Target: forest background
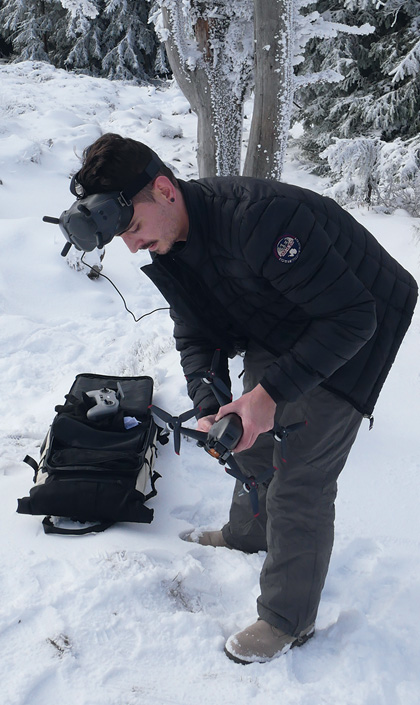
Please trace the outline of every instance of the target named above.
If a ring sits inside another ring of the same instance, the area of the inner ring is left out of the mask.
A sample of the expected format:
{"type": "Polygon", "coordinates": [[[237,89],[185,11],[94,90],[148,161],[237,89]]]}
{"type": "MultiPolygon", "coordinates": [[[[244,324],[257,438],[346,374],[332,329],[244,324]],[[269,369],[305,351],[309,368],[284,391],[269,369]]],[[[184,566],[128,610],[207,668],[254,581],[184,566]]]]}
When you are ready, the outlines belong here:
{"type": "MultiPolygon", "coordinates": [[[[162,22],[162,11],[172,15],[171,31],[177,45],[187,52],[177,80],[188,71],[186,85],[191,84],[191,66],[196,60],[200,39],[197,28],[217,26],[206,47],[219,80],[224,68],[228,75],[229,99],[219,96],[225,107],[225,124],[215,124],[214,129],[219,135],[230,129],[236,118],[232,107],[237,99],[241,111],[246,98],[256,92],[253,74],[253,9],[270,5],[272,13],[289,13],[293,44],[287,61],[293,66],[292,90],[280,92],[272,108],[280,113],[287,101],[291,107],[284,124],[299,124],[294,141],[304,159],[316,173],[329,178],[328,193],[343,205],[369,204],[389,213],[401,207],[414,217],[420,214],[420,5],[417,0],[345,0],[339,3],[302,0],[277,0],[271,3],[244,0],[239,3],[229,3],[225,0],[198,1],[154,0],[0,0],[0,59],[7,62],[34,60],[50,62],[56,67],[96,76],[142,84],[165,85],[172,77],[164,42],[169,33],[162,22]],[[219,27],[234,37],[223,47],[219,27]]],[[[241,156],[229,157],[212,166],[214,173],[232,173],[241,156]]],[[[245,174],[259,175],[255,162],[243,168],[245,174]]],[[[282,163],[271,167],[273,176],[280,177],[282,163]]],[[[236,130],[237,152],[241,150],[240,125],[236,130]]],[[[200,168],[200,144],[206,141],[198,139],[198,156],[200,168]]],[[[269,144],[275,158],[277,145],[269,144]]],[[[205,166],[199,169],[201,176],[207,175],[205,166]]],[[[214,124],[218,119],[215,113],[209,117],[214,124]]],[[[212,144],[210,148],[214,154],[218,148],[212,144]]],[[[192,97],[187,95],[194,110],[192,97]]]]}

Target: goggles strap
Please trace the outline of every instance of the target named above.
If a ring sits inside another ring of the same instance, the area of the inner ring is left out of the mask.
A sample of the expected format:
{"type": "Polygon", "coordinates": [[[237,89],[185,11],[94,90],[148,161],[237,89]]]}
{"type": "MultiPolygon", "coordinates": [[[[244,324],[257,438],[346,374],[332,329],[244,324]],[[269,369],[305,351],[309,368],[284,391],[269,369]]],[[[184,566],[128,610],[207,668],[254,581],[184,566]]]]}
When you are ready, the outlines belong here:
{"type": "Polygon", "coordinates": [[[136,176],[134,180],[126,187],[122,190],[121,194],[126,201],[131,201],[132,197],[136,195],[141,190],[152,181],[161,168],[162,162],[158,159],[153,157],[142,172],[136,176]]]}
{"type": "MultiPolygon", "coordinates": [[[[153,156],[152,158],[141,173],[136,176],[120,193],[121,196],[126,205],[130,205],[132,197],[145,187],[149,183],[150,183],[159,171],[162,165],[161,160],[153,156]]],[[[85,191],[83,187],[78,181],[78,177],[79,171],[71,178],[70,189],[71,193],[78,199],[84,198],[88,195],[85,191]]]]}

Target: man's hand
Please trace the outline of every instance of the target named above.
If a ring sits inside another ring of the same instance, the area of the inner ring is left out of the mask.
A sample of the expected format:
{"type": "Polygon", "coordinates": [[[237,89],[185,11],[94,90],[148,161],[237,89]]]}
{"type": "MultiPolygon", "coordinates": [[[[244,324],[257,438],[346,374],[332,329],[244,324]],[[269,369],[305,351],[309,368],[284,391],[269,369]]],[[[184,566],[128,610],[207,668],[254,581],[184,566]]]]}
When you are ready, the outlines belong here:
{"type": "Polygon", "coordinates": [[[261,433],[271,430],[274,424],[274,418],[276,407],[276,403],[259,383],[251,392],[246,393],[236,400],[220,408],[215,417],[209,416],[199,420],[203,422],[212,418],[216,421],[231,413],[236,413],[241,419],[243,427],[243,435],[234,452],[240,452],[251,447],[261,433]]]}
{"type": "Polygon", "coordinates": [[[197,426],[197,430],[202,431],[208,433],[210,429],[213,425],[214,424],[216,419],[216,415],[214,413],[213,415],[209,415],[198,419],[197,426]]]}

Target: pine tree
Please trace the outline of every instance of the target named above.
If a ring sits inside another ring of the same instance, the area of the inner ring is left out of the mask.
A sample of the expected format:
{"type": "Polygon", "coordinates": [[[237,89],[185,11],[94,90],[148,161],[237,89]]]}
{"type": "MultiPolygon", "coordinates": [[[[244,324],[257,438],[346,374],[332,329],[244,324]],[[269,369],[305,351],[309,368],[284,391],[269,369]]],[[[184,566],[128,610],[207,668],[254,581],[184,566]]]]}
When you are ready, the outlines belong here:
{"type": "Polygon", "coordinates": [[[304,153],[310,156],[320,173],[329,174],[333,183],[331,194],[343,203],[364,201],[369,204],[381,205],[388,211],[400,206],[414,214],[419,214],[420,184],[420,4],[417,0],[384,0],[383,4],[368,0],[348,0],[340,11],[331,12],[329,3],[323,0],[315,6],[325,16],[343,21],[368,22],[376,27],[374,34],[366,39],[341,36],[322,43],[312,40],[308,47],[302,69],[315,70],[334,67],[342,74],[343,80],[333,86],[317,85],[307,87],[299,92],[298,101],[303,107],[301,117],[304,127],[304,135],[300,142],[304,153]]]}
{"type": "Polygon", "coordinates": [[[2,36],[4,40],[12,45],[13,55],[19,60],[35,60],[48,61],[51,53],[55,50],[54,32],[58,17],[64,13],[58,0],[5,0],[0,7],[0,24],[2,28],[2,36]]]}
{"type": "Polygon", "coordinates": [[[60,45],[62,49],[61,64],[68,69],[73,69],[96,75],[100,74],[102,55],[101,39],[102,29],[100,19],[101,4],[100,0],[61,0],[61,4],[67,11],[65,29],[62,33],[60,45]]]}
{"type": "Polygon", "coordinates": [[[343,75],[343,80],[334,85],[316,85],[307,87],[299,92],[297,99],[303,110],[301,116],[306,134],[302,142],[304,148],[316,162],[320,152],[331,143],[332,136],[340,138],[350,138],[358,136],[372,136],[387,142],[397,137],[409,138],[420,133],[420,2],[416,0],[387,0],[383,3],[378,3],[373,0],[347,0],[341,10],[331,12],[329,2],[322,0],[316,4],[317,10],[325,17],[343,22],[368,23],[375,26],[374,34],[364,38],[343,35],[321,42],[314,39],[308,45],[301,70],[325,70],[332,67],[343,75]]]}
{"type": "Polygon", "coordinates": [[[158,75],[164,75],[168,73],[154,30],[148,23],[149,0],[46,0],[0,0],[0,48],[12,45],[14,60],[19,61],[27,59],[49,61],[57,67],[80,71],[94,75],[127,80],[150,81],[158,75]]]}
{"type": "Polygon", "coordinates": [[[104,11],[108,23],[103,35],[103,46],[102,73],[112,79],[139,80],[145,80],[153,74],[156,58],[156,39],[152,28],[148,26],[148,13],[150,8],[147,2],[140,3],[135,0],[106,0],[104,11]]]}

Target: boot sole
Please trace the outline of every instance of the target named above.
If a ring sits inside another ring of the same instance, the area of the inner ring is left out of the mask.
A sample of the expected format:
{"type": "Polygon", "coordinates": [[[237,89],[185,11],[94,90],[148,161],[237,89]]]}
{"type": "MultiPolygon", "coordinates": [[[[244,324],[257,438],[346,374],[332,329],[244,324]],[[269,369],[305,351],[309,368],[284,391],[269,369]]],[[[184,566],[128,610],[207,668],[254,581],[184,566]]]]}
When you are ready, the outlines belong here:
{"type": "Polygon", "coordinates": [[[243,665],[249,665],[253,663],[266,663],[271,661],[283,655],[292,648],[301,646],[314,636],[316,630],[312,630],[311,632],[306,635],[299,637],[291,644],[289,648],[280,652],[274,656],[270,658],[260,660],[246,661],[230,653],[225,646],[224,653],[228,658],[236,663],[243,665]]]}

